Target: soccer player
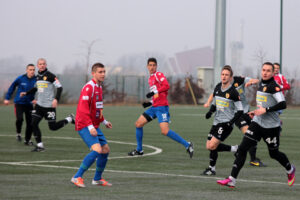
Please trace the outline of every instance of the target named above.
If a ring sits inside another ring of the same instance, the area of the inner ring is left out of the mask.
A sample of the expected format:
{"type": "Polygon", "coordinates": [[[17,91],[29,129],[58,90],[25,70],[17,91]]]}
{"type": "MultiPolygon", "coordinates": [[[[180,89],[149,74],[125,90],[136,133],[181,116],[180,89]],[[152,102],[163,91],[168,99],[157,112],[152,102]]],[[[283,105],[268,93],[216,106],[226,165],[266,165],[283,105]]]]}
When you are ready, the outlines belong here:
{"type": "Polygon", "coordinates": [[[26,91],[30,89],[34,86],[36,82],[35,71],[35,66],[32,64],[28,64],[26,68],[26,74],[24,74],[16,78],[9,88],[7,93],[5,97],[4,104],[7,105],[11,102],[10,101],[11,97],[17,86],[17,92],[14,99],[15,106],[16,124],[16,136],[17,140],[21,142],[22,140],[21,134],[21,130],[23,122],[23,115],[25,112],[26,127],[24,144],[27,145],[33,145],[33,144],[30,139],[31,139],[32,131],[31,122],[32,118],[31,116],[31,112],[33,109],[33,105],[32,103],[34,99],[34,95],[28,95],[27,97],[23,98],[20,97],[20,93],[26,91]]]}
{"type": "Polygon", "coordinates": [[[223,185],[230,187],[235,187],[236,179],[245,162],[247,152],[251,146],[256,146],[258,141],[262,138],[268,147],[270,157],[276,160],[286,169],[288,177],[288,185],[291,186],[294,184],[295,178],[295,166],[290,163],[286,155],[279,151],[280,139],[279,135],[280,133],[280,124],[279,113],[276,111],[286,108],[286,103],[283,95],[279,86],[276,82],[273,77],[274,73],[274,68],[273,63],[267,62],[262,65],[261,74],[262,79],[259,85],[259,87],[256,95],[257,109],[251,112],[255,115],[248,129],[245,134],[241,143],[238,149],[237,154],[231,173],[229,177],[223,180],[218,180],[217,183],[223,185]]]}
{"type": "MultiPolygon", "coordinates": [[[[246,98],[245,92],[245,88],[258,83],[259,81],[258,79],[248,78],[250,77],[237,76],[233,76],[232,86],[237,90],[240,96],[244,111],[242,116],[235,122],[235,125],[240,129],[243,134],[245,134],[252,120],[248,113],[250,108],[250,107],[246,98]]],[[[262,161],[258,158],[256,156],[257,146],[254,146],[249,149],[250,161],[250,165],[260,167],[265,166],[262,161]]],[[[208,107],[212,101],[213,99],[213,94],[211,94],[209,98],[205,104],[204,103],[204,107],[208,107]]]]}
{"type": "Polygon", "coordinates": [[[290,85],[286,79],[280,72],[280,65],[281,64],[277,63],[272,64],[274,65],[274,78],[276,82],[280,87],[283,94],[284,94],[284,91],[289,90],[291,89],[290,85]]]}
{"type": "Polygon", "coordinates": [[[147,67],[150,75],[148,82],[149,83],[150,91],[145,97],[153,99],[149,102],[145,102],[142,104],[144,108],[152,106],[144,112],[138,119],[135,124],[136,126],[136,132],[137,148],[127,154],[130,156],[143,155],[142,138],[143,140],[143,126],[157,117],[162,134],[183,145],[189,155],[191,159],[194,151],[192,142],[188,142],[175,132],[169,128],[169,122],[170,118],[169,109],[169,105],[167,97],[169,88],[169,84],[166,78],[163,73],[157,71],[157,60],[154,58],[149,58],[147,62],[147,67]]]}
{"type": "Polygon", "coordinates": [[[75,184],[78,187],[85,187],[84,181],[82,177],[84,173],[94,162],[97,158],[96,165],[96,170],[94,178],[92,181],[92,185],[109,186],[113,185],[102,178],[102,174],[105,168],[110,150],[105,137],[101,130],[99,128],[100,123],[102,123],[108,128],[112,128],[111,122],[105,120],[103,113],[103,106],[102,89],[101,85],[105,78],[106,71],[104,65],[100,63],[95,63],[92,67],[92,80],[90,81],[82,88],[77,108],[75,123],[75,128],[85,143],[89,148],[92,151],[86,155],[76,174],[72,177],[71,182],[75,184]]]}
{"type": "Polygon", "coordinates": [[[47,64],[45,58],[40,58],[37,62],[38,73],[37,75],[36,86],[26,92],[21,92],[20,95],[21,97],[26,98],[23,96],[34,95],[36,92],[37,102],[33,111],[32,112],[32,127],[34,135],[37,145],[31,152],[40,152],[45,151],[44,144],[43,146],[41,132],[38,125],[44,117],[48,122],[49,129],[54,131],[59,129],[69,123],[74,123],[74,116],[75,115],[71,114],[63,120],[56,122],[56,108],[62,92],[62,86],[56,76],[47,69],[47,64]],[[56,96],[54,96],[55,88],[57,88],[56,96]]]}
{"type": "Polygon", "coordinates": [[[209,110],[206,114],[206,119],[209,119],[214,112],[216,112],[214,120],[213,125],[208,135],[206,144],[206,148],[210,151],[209,158],[210,158],[209,167],[204,170],[202,174],[205,175],[215,175],[216,173],[215,167],[218,156],[218,152],[228,151],[235,152],[237,151],[238,146],[232,146],[222,143],[231,133],[233,129],[233,123],[241,117],[243,113],[243,109],[239,94],[236,89],[232,86],[231,82],[233,74],[232,68],[228,65],[225,65],[221,71],[221,83],[217,84],[214,90],[213,95],[213,102],[209,110]]]}

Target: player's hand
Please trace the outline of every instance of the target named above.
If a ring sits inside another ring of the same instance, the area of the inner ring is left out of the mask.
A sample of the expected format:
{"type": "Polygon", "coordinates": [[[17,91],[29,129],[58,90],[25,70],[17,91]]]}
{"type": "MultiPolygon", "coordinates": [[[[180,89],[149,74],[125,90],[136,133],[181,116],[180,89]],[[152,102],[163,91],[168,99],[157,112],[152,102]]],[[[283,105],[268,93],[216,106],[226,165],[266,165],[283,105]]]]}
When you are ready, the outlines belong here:
{"type": "Polygon", "coordinates": [[[258,116],[261,115],[265,114],[266,112],[266,108],[264,108],[260,105],[258,105],[258,109],[254,110],[254,114],[258,116]]]}
{"type": "Polygon", "coordinates": [[[206,108],[210,106],[211,105],[207,102],[202,106],[206,108]]]}
{"type": "Polygon", "coordinates": [[[213,113],[209,111],[208,113],[207,111],[205,118],[207,119],[211,118],[212,114],[213,113]]]}
{"type": "Polygon", "coordinates": [[[247,113],[252,120],[254,116],[255,116],[254,111],[251,111],[247,113]]]}
{"type": "Polygon", "coordinates": [[[152,98],[150,97],[154,96],[155,93],[154,92],[150,92],[146,94],[147,99],[148,98],[152,98]]]}
{"type": "Polygon", "coordinates": [[[52,108],[56,108],[58,103],[57,100],[58,99],[54,99],[52,102],[52,108]]]}
{"type": "Polygon", "coordinates": [[[142,105],[144,108],[151,106],[153,104],[150,102],[143,102],[142,105]]]}
{"type": "Polygon", "coordinates": [[[96,134],[98,134],[96,129],[94,128],[93,127],[90,131],[90,134],[95,137],[98,135],[96,134]]]}
{"type": "Polygon", "coordinates": [[[246,83],[245,86],[246,87],[248,87],[252,85],[252,81],[251,83],[250,81],[246,83]]]}
{"type": "Polygon", "coordinates": [[[4,102],[5,105],[7,105],[11,102],[10,101],[5,99],[4,102]]]}
{"type": "Polygon", "coordinates": [[[107,122],[105,125],[107,129],[108,128],[111,129],[112,127],[112,123],[108,121],[107,122]]]}
{"type": "Polygon", "coordinates": [[[31,103],[34,105],[37,103],[37,100],[34,99],[31,103]]]}
{"type": "Polygon", "coordinates": [[[21,92],[20,95],[20,97],[22,97],[26,96],[26,92],[21,92]]]}

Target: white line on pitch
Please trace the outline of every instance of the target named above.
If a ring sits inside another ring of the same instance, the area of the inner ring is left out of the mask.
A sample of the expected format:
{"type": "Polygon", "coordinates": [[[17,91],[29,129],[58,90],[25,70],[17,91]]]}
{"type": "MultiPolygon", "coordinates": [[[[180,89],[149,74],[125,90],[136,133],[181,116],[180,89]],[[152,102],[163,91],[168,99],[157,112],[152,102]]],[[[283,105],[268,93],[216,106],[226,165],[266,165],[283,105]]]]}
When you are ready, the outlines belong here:
{"type": "MultiPolygon", "coordinates": [[[[223,179],[220,177],[198,176],[192,175],[173,174],[161,173],[152,172],[138,171],[130,171],[112,170],[105,170],[105,172],[115,173],[134,174],[149,175],[154,176],[152,175],[161,176],[180,177],[186,178],[190,178],[209,179],[215,179],[213,180],[223,179]]],[[[50,168],[69,169],[73,169],[77,170],[78,168],[79,167],[62,166],[48,165],[32,164],[26,163],[6,162],[0,162],[0,164],[10,165],[23,166],[30,166],[50,168]]],[[[252,180],[238,179],[238,182],[243,182],[250,183],[248,182],[255,183],[268,184],[287,185],[287,183],[277,182],[268,181],[252,180]]],[[[296,185],[299,186],[300,184],[295,184],[297,183],[293,184],[296,186],[296,185]]],[[[89,169],[90,171],[94,171],[94,169],[89,169]]]]}

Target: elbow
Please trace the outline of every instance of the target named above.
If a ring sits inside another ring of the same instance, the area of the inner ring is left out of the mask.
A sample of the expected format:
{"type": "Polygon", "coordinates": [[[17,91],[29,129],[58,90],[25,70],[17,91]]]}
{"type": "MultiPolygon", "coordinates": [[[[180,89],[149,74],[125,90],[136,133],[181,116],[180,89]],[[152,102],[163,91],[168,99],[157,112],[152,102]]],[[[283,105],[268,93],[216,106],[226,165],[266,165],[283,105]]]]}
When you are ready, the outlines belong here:
{"type": "Polygon", "coordinates": [[[282,102],[282,109],[286,109],[287,107],[286,101],[282,102]]]}

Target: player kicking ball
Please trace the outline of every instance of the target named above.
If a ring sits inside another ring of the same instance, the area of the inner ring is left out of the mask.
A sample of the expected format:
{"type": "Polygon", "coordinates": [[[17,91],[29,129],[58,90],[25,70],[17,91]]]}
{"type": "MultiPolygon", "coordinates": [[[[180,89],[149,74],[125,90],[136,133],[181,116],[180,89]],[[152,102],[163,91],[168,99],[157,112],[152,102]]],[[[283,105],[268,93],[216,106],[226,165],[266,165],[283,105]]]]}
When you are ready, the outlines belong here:
{"type": "Polygon", "coordinates": [[[158,120],[161,131],[162,134],[183,145],[191,158],[192,158],[194,150],[192,142],[188,142],[175,132],[169,128],[170,115],[169,112],[169,104],[167,99],[169,87],[169,83],[163,73],[157,71],[157,62],[155,58],[149,58],[147,62],[147,66],[150,76],[148,82],[150,88],[150,92],[145,97],[153,99],[149,102],[145,102],[142,104],[144,108],[152,106],[144,112],[138,119],[135,124],[136,126],[136,134],[137,148],[128,153],[129,156],[134,156],[143,155],[142,138],[143,140],[143,127],[149,122],[158,117],[158,120]]]}
{"type": "Polygon", "coordinates": [[[101,130],[99,128],[100,123],[102,123],[108,128],[112,128],[112,124],[110,122],[106,121],[102,113],[103,109],[103,105],[102,90],[101,84],[104,80],[106,71],[104,65],[100,63],[95,63],[92,67],[92,80],[87,83],[83,88],[81,92],[77,108],[76,116],[75,121],[75,128],[78,132],[82,139],[91,151],[91,152],[86,155],[81,164],[76,174],[72,177],[71,182],[75,184],[76,186],[81,188],[85,187],[84,181],[82,177],[86,170],[88,170],[92,164],[96,161],[96,170],[95,175],[92,181],[92,185],[108,186],[112,186],[112,184],[103,179],[102,174],[106,166],[107,161],[110,150],[105,137],[101,130]]]}

